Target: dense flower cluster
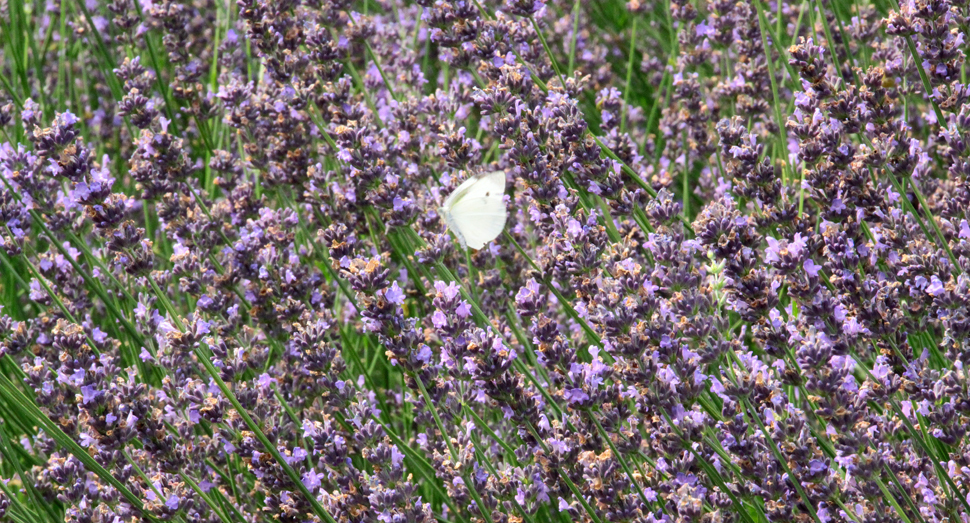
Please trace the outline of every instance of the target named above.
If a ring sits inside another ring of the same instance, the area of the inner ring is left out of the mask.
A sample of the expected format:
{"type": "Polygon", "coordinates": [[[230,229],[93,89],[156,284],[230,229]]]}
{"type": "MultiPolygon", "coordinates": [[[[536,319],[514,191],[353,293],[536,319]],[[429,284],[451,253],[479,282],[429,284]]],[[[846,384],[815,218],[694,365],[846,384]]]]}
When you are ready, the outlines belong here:
{"type": "Polygon", "coordinates": [[[964,60],[970,5],[966,0],[836,1],[757,0],[583,1],[575,0],[126,0],[31,3],[3,2],[0,185],[0,520],[19,523],[246,522],[392,523],[691,522],[913,523],[970,522],[970,225],[970,92],[964,60]],[[504,170],[509,214],[505,233],[479,251],[464,250],[435,211],[468,175],[504,170]]]}

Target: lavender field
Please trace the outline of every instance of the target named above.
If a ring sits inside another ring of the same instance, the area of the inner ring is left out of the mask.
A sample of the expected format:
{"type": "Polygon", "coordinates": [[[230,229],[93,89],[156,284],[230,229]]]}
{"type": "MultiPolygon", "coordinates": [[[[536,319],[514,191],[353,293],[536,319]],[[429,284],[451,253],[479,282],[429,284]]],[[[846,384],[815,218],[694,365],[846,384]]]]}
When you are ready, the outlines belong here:
{"type": "Polygon", "coordinates": [[[2,0],[0,15],[0,523],[547,523],[970,523],[970,111],[965,52],[970,13],[968,0],[393,0],[2,0]],[[477,215],[459,205],[464,188],[504,177],[504,212],[477,215]]]}

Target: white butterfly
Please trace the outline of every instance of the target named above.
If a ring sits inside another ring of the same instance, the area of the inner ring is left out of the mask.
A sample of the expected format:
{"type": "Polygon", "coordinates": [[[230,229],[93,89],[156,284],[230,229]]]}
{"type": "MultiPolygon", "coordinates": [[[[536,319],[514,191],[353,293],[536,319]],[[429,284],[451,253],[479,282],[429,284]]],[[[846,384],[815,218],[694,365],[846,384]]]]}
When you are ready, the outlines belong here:
{"type": "Polygon", "coordinates": [[[507,217],[506,203],[504,199],[506,176],[502,170],[475,175],[467,179],[448,196],[438,211],[445,221],[449,229],[455,234],[462,246],[474,249],[480,249],[487,243],[495,239],[504,229],[507,217]]]}

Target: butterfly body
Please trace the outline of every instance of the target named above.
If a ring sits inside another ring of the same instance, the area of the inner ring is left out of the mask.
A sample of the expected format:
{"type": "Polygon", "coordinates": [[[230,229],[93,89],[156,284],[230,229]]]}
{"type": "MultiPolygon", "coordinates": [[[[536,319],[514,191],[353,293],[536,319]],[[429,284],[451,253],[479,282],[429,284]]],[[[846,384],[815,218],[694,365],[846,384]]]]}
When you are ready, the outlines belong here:
{"type": "Polygon", "coordinates": [[[450,194],[438,210],[439,215],[443,218],[447,226],[455,235],[464,248],[481,249],[484,245],[493,240],[504,230],[507,217],[507,212],[504,197],[506,177],[504,171],[494,171],[473,176],[467,179],[450,194]]]}

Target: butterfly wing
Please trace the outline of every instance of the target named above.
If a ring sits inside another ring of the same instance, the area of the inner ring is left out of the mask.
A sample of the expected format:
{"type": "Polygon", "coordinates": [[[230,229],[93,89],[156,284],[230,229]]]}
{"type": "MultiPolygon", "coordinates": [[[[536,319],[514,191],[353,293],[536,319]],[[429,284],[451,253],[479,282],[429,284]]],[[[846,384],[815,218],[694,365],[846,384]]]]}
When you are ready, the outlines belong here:
{"type": "Polygon", "coordinates": [[[504,229],[507,217],[504,195],[506,178],[504,171],[497,171],[470,178],[461,184],[446,200],[443,207],[445,219],[448,225],[467,246],[473,249],[480,249],[487,243],[495,239],[504,229]]]}

